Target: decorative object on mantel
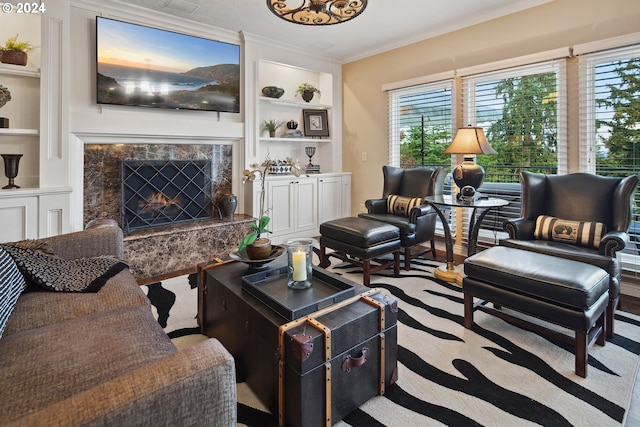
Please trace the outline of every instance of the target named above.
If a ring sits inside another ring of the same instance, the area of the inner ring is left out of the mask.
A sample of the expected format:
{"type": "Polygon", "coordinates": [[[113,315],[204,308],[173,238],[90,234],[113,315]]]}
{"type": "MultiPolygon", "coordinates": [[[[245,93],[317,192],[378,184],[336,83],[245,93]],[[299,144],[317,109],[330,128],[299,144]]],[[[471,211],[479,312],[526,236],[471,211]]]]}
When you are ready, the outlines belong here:
{"type": "Polygon", "coordinates": [[[29,42],[24,41],[20,42],[18,40],[18,34],[9,38],[5,43],[4,47],[1,48],[0,62],[10,64],[25,66],[27,63],[29,53],[33,51],[36,47],[29,42]]]}
{"type": "Polygon", "coordinates": [[[1,154],[4,161],[5,176],[9,179],[8,185],[1,188],[4,189],[8,189],[21,188],[13,183],[18,174],[18,168],[20,159],[24,154],[1,154]]]}
{"type": "Polygon", "coordinates": [[[321,91],[314,86],[308,83],[303,83],[297,88],[296,93],[300,95],[304,101],[309,102],[313,99],[314,93],[318,93],[319,98],[321,95],[321,91]]]}
{"type": "Polygon", "coordinates": [[[296,168],[293,159],[288,157],[284,160],[273,160],[269,166],[268,170],[268,174],[279,175],[288,175],[293,173],[294,168],[299,170],[299,168],[296,168]]]}
{"type": "Polygon", "coordinates": [[[358,16],[364,11],[368,4],[368,0],[305,0],[301,2],[300,0],[267,0],[267,5],[274,14],[282,19],[293,23],[305,25],[332,25],[348,21],[358,16]],[[287,3],[295,3],[294,7],[287,7],[287,3]]]}
{"type": "Polygon", "coordinates": [[[302,138],[303,136],[302,131],[298,129],[298,124],[295,120],[291,120],[286,123],[286,125],[287,129],[285,134],[283,136],[287,138],[302,138]]]}
{"type": "Polygon", "coordinates": [[[269,136],[273,138],[278,128],[282,126],[283,122],[273,119],[269,119],[271,120],[264,120],[262,126],[263,130],[265,130],[269,132],[269,136]]]}
{"type": "MultiPolygon", "coordinates": [[[[11,96],[9,89],[0,84],[0,108],[2,108],[8,102],[12,99],[11,96]]],[[[9,128],[9,119],[7,118],[0,117],[0,128],[9,128]]]]}
{"type": "Polygon", "coordinates": [[[280,98],[284,93],[285,92],[283,88],[281,88],[274,86],[265,86],[262,90],[262,94],[267,97],[272,98],[280,98]]]}
{"type": "Polygon", "coordinates": [[[233,218],[237,205],[237,197],[233,194],[227,194],[220,197],[219,201],[221,213],[223,219],[228,219],[233,218]]]}
{"type": "MultiPolygon", "coordinates": [[[[251,223],[250,226],[253,231],[244,236],[240,242],[237,249],[236,256],[244,251],[249,259],[254,260],[264,260],[274,253],[269,239],[262,237],[262,234],[271,232],[267,228],[270,221],[270,217],[266,215],[264,203],[265,197],[266,176],[270,173],[269,171],[274,161],[267,156],[264,161],[260,164],[255,163],[250,165],[250,169],[244,169],[242,183],[244,184],[248,181],[253,181],[257,179],[261,179],[261,188],[259,202],[259,217],[257,223],[251,223]]],[[[296,168],[291,168],[291,173],[299,177],[300,171],[296,168]]]]}
{"type": "Polygon", "coordinates": [[[309,158],[309,164],[305,166],[305,171],[307,174],[314,173],[320,173],[320,165],[316,165],[312,164],[312,158],[316,151],[316,147],[305,147],[305,152],[306,154],[309,158]]]}

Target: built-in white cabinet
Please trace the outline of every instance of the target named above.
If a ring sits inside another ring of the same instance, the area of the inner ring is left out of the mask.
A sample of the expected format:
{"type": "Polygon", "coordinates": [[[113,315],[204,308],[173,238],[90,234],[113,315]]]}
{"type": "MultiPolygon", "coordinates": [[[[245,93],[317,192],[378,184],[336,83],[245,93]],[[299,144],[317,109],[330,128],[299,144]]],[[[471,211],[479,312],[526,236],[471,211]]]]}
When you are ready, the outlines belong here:
{"type": "MultiPolygon", "coordinates": [[[[273,232],[268,236],[276,243],[280,243],[292,237],[316,237],[319,233],[319,226],[322,222],[350,215],[350,195],[351,177],[350,173],[336,173],[334,174],[321,174],[296,177],[292,175],[278,176],[267,176],[265,183],[265,206],[268,210],[267,214],[271,219],[269,230],[273,232]]],[[[248,182],[249,188],[245,189],[247,213],[257,218],[259,215],[260,205],[261,180],[248,182]]]]}
{"type": "Polygon", "coordinates": [[[268,214],[271,218],[271,226],[272,236],[278,236],[308,232],[313,232],[318,226],[317,192],[318,182],[317,178],[301,177],[290,177],[267,179],[267,204],[270,210],[268,214]]]}

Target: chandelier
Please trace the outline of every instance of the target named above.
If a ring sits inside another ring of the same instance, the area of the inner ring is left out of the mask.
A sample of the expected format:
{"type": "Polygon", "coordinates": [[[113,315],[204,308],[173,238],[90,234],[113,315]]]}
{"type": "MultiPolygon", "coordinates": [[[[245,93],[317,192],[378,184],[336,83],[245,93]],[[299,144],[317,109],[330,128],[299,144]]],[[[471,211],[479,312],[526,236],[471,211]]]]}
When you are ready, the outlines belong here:
{"type": "Polygon", "coordinates": [[[329,25],[341,23],[349,20],[361,14],[367,6],[367,0],[267,0],[267,4],[270,10],[277,16],[285,20],[295,23],[305,25],[329,25]],[[287,6],[287,3],[296,3],[296,6],[287,6]]]}

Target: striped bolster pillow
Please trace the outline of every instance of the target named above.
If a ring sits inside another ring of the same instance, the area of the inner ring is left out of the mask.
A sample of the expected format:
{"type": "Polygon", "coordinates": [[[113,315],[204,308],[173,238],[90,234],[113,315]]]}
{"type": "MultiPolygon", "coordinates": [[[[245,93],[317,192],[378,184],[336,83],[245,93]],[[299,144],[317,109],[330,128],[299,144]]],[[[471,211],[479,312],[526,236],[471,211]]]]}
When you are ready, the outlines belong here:
{"type": "Polygon", "coordinates": [[[423,198],[416,198],[404,197],[396,195],[388,195],[388,203],[387,210],[389,214],[408,216],[412,208],[423,204],[423,198]]]}
{"type": "Polygon", "coordinates": [[[599,222],[594,222],[572,221],[544,215],[541,215],[537,217],[534,235],[536,239],[557,241],[585,247],[598,248],[602,237],[606,232],[606,226],[599,222]]]}

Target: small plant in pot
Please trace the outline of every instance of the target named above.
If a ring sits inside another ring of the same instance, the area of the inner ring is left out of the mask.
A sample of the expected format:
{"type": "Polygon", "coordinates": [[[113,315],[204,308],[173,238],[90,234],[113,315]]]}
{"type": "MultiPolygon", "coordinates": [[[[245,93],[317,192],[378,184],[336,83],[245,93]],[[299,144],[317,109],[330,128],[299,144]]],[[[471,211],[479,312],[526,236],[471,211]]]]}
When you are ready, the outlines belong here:
{"type": "Polygon", "coordinates": [[[9,38],[5,43],[4,47],[1,48],[0,55],[0,62],[11,64],[24,66],[27,64],[28,54],[32,52],[36,47],[29,42],[23,41],[18,41],[18,33],[14,36],[9,38]]]}
{"type": "MultiPolygon", "coordinates": [[[[246,248],[247,257],[252,260],[268,259],[272,251],[272,247],[270,239],[263,237],[263,235],[270,232],[267,228],[270,222],[270,218],[266,213],[264,204],[265,200],[265,191],[266,181],[265,179],[269,172],[269,167],[274,163],[268,156],[261,164],[255,163],[250,165],[250,169],[243,170],[243,184],[249,181],[253,181],[257,179],[261,179],[261,184],[259,217],[256,223],[250,223],[252,231],[246,235],[240,242],[237,249],[238,253],[246,248]]],[[[292,173],[297,176],[301,175],[298,168],[292,168],[292,173]]]]}
{"type": "Polygon", "coordinates": [[[314,86],[308,83],[303,83],[297,88],[296,93],[296,94],[300,94],[303,100],[307,102],[309,102],[313,99],[314,93],[318,93],[320,97],[321,93],[319,89],[318,89],[314,86]]]}
{"type": "Polygon", "coordinates": [[[263,121],[262,126],[263,130],[270,132],[269,133],[270,137],[275,137],[275,131],[282,126],[284,122],[272,119],[268,120],[263,121]]]}

